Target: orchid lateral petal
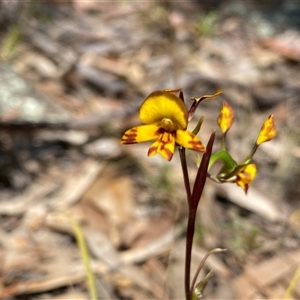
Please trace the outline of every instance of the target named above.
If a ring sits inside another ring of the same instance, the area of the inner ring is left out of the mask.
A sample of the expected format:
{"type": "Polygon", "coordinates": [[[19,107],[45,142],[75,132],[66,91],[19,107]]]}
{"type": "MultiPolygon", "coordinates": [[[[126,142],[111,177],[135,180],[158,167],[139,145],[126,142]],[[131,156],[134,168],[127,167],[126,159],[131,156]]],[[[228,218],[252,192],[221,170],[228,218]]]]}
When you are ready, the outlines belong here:
{"type": "Polygon", "coordinates": [[[276,130],[274,122],[274,118],[273,115],[270,115],[264,123],[259,133],[256,143],[257,146],[265,142],[272,140],[276,135],[276,130]]]}
{"type": "Polygon", "coordinates": [[[176,137],[175,139],[176,143],[180,145],[185,148],[200,152],[205,152],[205,147],[197,136],[190,132],[182,130],[177,130],[176,133],[176,137]]]}
{"type": "Polygon", "coordinates": [[[186,129],[187,125],[188,117],[188,113],[186,108],[182,100],[174,94],[170,92],[166,91],[157,91],[150,94],[142,104],[140,109],[139,116],[141,120],[144,124],[150,124],[159,122],[164,119],[167,118],[173,121],[174,124],[180,129],[186,129]]]}
{"type": "Polygon", "coordinates": [[[132,144],[149,141],[156,139],[159,135],[159,127],[156,125],[140,125],[142,126],[137,126],[130,129],[126,131],[121,139],[121,144],[132,144]]]}
{"type": "Polygon", "coordinates": [[[230,105],[225,101],[224,100],[222,108],[218,117],[217,122],[223,134],[223,135],[229,130],[233,123],[234,119],[234,112],[230,105]]]}
{"type": "Polygon", "coordinates": [[[175,146],[175,139],[173,133],[163,132],[159,138],[151,145],[148,152],[148,156],[152,156],[158,153],[164,158],[169,161],[171,160],[174,152],[175,146]]]}
{"type": "Polygon", "coordinates": [[[189,110],[188,115],[188,120],[190,121],[192,118],[197,108],[200,103],[201,102],[205,100],[212,99],[216,97],[222,93],[222,90],[218,90],[212,95],[205,95],[199,98],[196,98],[194,97],[190,99],[194,101],[193,103],[189,110]]]}
{"type": "Polygon", "coordinates": [[[245,192],[246,195],[248,190],[248,189],[251,183],[254,179],[256,175],[257,171],[257,168],[255,164],[248,164],[242,171],[237,174],[236,184],[242,188],[245,192]]]}
{"type": "Polygon", "coordinates": [[[222,90],[218,90],[212,95],[205,95],[199,98],[192,98],[192,100],[194,100],[198,102],[201,102],[205,100],[211,99],[216,97],[222,93],[224,92],[222,90]]]}

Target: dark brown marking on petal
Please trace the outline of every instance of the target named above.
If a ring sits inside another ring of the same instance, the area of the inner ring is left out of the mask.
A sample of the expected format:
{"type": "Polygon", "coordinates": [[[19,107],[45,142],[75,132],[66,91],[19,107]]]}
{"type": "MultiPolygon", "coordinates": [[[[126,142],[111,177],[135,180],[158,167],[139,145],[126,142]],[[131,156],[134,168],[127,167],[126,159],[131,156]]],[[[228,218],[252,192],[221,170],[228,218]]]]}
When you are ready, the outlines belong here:
{"type": "Polygon", "coordinates": [[[160,140],[160,142],[158,148],[159,148],[158,152],[165,158],[169,161],[172,159],[173,153],[167,146],[169,145],[171,140],[172,140],[172,135],[170,134],[165,134],[160,140]],[[163,156],[161,152],[163,152],[165,156],[163,156]],[[168,137],[164,140],[163,139],[164,137],[168,137]]]}
{"type": "Polygon", "coordinates": [[[135,144],[138,142],[134,139],[121,139],[121,144],[135,144]]]}
{"type": "Polygon", "coordinates": [[[204,152],[205,152],[205,148],[200,142],[196,140],[193,140],[188,142],[191,146],[192,149],[197,151],[204,152]]]}
{"type": "Polygon", "coordinates": [[[169,149],[165,148],[162,149],[164,153],[165,153],[168,158],[167,158],[169,162],[172,158],[173,154],[169,149]]]}
{"type": "Polygon", "coordinates": [[[165,146],[167,143],[168,142],[164,141],[161,140],[159,145],[159,149],[162,150],[164,150],[165,146]]]}
{"type": "Polygon", "coordinates": [[[137,130],[138,129],[134,128],[130,130],[129,130],[126,132],[125,133],[121,139],[121,143],[124,144],[133,144],[137,143],[136,139],[137,135],[137,130]]]}
{"type": "Polygon", "coordinates": [[[148,156],[151,156],[156,154],[157,152],[157,146],[151,146],[148,151],[148,156]]]}

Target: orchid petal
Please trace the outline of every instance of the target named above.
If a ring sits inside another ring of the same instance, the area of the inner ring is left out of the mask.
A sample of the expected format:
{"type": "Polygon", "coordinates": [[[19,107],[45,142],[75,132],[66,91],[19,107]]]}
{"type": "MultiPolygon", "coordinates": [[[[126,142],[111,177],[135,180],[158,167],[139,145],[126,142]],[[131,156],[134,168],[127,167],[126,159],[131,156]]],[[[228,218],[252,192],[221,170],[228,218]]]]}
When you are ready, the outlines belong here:
{"type": "Polygon", "coordinates": [[[149,149],[148,154],[148,156],[152,156],[158,153],[164,158],[169,161],[171,160],[174,152],[175,146],[175,138],[173,134],[168,132],[163,132],[159,138],[153,143],[149,149]]]}
{"type": "Polygon", "coordinates": [[[171,120],[175,123],[176,127],[180,129],[186,129],[187,126],[188,114],[187,110],[182,100],[174,94],[170,92],[166,91],[157,91],[150,94],[142,104],[140,109],[139,116],[141,120],[144,124],[150,124],[159,122],[164,119],[167,118],[171,120]]]}
{"type": "Polygon", "coordinates": [[[248,189],[251,183],[254,179],[256,175],[257,171],[257,168],[255,164],[249,164],[239,173],[238,173],[236,181],[236,184],[242,188],[245,192],[247,194],[248,189]]]}
{"type": "Polygon", "coordinates": [[[143,125],[134,127],[126,131],[121,139],[121,144],[131,144],[149,141],[156,139],[159,137],[159,126],[154,124],[150,124],[152,125],[143,125]]]}
{"type": "Polygon", "coordinates": [[[176,133],[176,140],[175,138],[176,143],[184,147],[185,148],[200,152],[205,152],[205,146],[203,145],[198,137],[192,133],[188,131],[181,130],[177,130],[176,133]]]}

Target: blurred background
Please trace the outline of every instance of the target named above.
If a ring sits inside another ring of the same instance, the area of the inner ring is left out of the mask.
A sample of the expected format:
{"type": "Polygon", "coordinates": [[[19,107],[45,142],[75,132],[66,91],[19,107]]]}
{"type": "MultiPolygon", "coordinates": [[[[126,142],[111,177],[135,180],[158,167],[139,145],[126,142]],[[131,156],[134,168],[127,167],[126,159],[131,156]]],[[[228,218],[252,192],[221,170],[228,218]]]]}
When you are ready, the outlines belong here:
{"type": "MultiPolygon", "coordinates": [[[[249,152],[265,119],[273,113],[278,133],[276,139],[261,146],[254,157],[259,170],[247,196],[234,184],[219,185],[208,181],[199,207],[193,256],[193,269],[197,268],[205,253],[216,247],[227,248],[227,252],[214,255],[207,260],[199,278],[213,269],[214,274],[205,291],[206,299],[300,299],[299,269],[300,261],[300,146],[300,2],[296,0],[192,1],[86,1],[80,0],[16,1],[0,0],[0,254],[0,299],[89,299],[85,270],[71,220],[76,220],[80,226],[90,254],[99,299],[184,299],[184,237],[187,218],[187,206],[178,153],[168,163],[158,156],[147,158],[148,144],[120,146],[120,138],[126,129],[139,124],[138,109],[148,94],[155,90],[183,88],[187,107],[191,98],[213,93],[218,89],[224,90],[222,95],[199,106],[195,120],[205,114],[205,121],[199,136],[205,144],[213,130],[218,130],[216,121],[224,99],[235,109],[235,122],[228,135],[228,146],[236,161],[242,161],[249,152]]],[[[187,151],[191,182],[195,177],[197,153],[187,151]]],[[[220,135],[217,131],[216,150],[220,144],[220,135]]]]}

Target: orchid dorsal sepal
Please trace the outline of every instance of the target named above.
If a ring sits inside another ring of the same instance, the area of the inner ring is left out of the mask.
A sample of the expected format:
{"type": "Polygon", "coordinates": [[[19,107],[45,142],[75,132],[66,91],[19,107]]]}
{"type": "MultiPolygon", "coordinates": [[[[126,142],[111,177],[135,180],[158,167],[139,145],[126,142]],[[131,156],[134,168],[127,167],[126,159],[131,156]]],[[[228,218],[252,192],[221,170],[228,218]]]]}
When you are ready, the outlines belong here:
{"type": "Polygon", "coordinates": [[[162,91],[167,92],[173,94],[177,95],[175,96],[180,96],[178,95],[183,94],[182,89],[183,88],[180,88],[176,89],[165,89],[162,91]]]}
{"type": "Polygon", "coordinates": [[[216,97],[222,93],[224,91],[220,90],[217,90],[214,94],[210,95],[205,95],[199,98],[192,97],[191,99],[193,102],[189,110],[189,115],[188,120],[190,121],[192,118],[198,106],[202,101],[212,99],[216,97]]]}
{"type": "Polygon", "coordinates": [[[210,159],[208,170],[218,161],[221,161],[223,165],[222,169],[222,173],[226,172],[227,173],[233,172],[237,165],[237,163],[236,162],[228,152],[223,150],[219,150],[213,154],[212,155],[210,159]]]}
{"type": "Polygon", "coordinates": [[[179,97],[182,101],[184,104],[185,100],[184,102],[184,97],[182,88],[177,88],[179,89],[165,89],[162,91],[168,92],[174,94],[179,97]]]}
{"type": "Polygon", "coordinates": [[[192,132],[194,135],[197,135],[199,132],[201,128],[202,124],[204,120],[204,116],[201,116],[196,126],[192,132]]]}

